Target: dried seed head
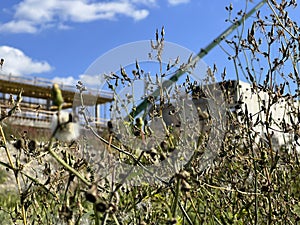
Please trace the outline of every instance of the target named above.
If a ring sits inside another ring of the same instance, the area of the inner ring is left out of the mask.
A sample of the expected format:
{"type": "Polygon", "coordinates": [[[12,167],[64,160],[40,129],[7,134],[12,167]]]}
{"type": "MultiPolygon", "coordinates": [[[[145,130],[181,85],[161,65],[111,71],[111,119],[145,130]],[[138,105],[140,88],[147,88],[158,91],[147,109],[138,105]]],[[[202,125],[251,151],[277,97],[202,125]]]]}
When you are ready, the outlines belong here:
{"type": "Polygon", "coordinates": [[[107,204],[105,202],[101,201],[100,201],[96,203],[96,208],[97,212],[105,212],[108,208],[107,204]]]}
{"type": "Polygon", "coordinates": [[[108,210],[113,213],[115,213],[117,210],[117,206],[115,204],[111,203],[110,203],[108,207],[108,210]]]}
{"type": "Polygon", "coordinates": [[[184,170],[182,171],[180,171],[177,175],[179,178],[184,179],[188,179],[190,177],[190,173],[188,171],[184,170]]]}
{"type": "Polygon", "coordinates": [[[2,58],[1,57],[0,64],[1,70],[4,63],[4,59],[2,58]]]}
{"type": "Polygon", "coordinates": [[[95,203],[98,197],[97,195],[98,189],[97,191],[97,187],[94,183],[89,190],[85,192],[85,196],[87,200],[93,203],[95,203]]]}
{"type": "Polygon", "coordinates": [[[185,192],[190,191],[191,187],[191,186],[186,180],[182,180],[182,185],[181,190],[185,192]]]}
{"type": "Polygon", "coordinates": [[[20,150],[24,148],[25,148],[25,141],[22,137],[21,139],[18,139],[13,145],[16,149],[20,150]]]}
{"type": "Polygon", "coordinates": [[[35,140],[31,140],[28,144],[28,148],[30,151],[31,152],[35,151],[36,149],[36,147],[37,145],[35,140]]]}
{"type": "Polygon", "coordinates": [[[137,117],[139,118],[136,118],[135,123],[136,121],[136,125],[139,129],[140,128],[142,127],[144,123],[142,118],[141,117],[137,117]]]}

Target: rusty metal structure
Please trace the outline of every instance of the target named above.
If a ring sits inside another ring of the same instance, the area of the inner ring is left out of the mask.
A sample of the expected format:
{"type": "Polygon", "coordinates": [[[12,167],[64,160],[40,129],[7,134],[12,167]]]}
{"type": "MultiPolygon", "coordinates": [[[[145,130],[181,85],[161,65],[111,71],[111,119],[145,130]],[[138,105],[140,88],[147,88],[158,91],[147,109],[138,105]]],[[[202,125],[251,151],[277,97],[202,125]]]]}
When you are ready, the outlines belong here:
{"type": "MultiPolygon", "coordinates": [[[[56,112],[56,108],[52,107],[51,90],[53,83],[52,81],[43,78],[19,76],[0,74],[0,108],[2,113],[8,112],[11,107],[11,101],[22,89],[22,97],[23,99],[20,105],[21,112],[15,114],[7,120],[12,124],[23,125],[34,127],[46,128],[49,127],[53,116],[56,112]]],[[[92,89],[88,89],[83,96],[85,101],[84,102],[85,106],[90,106],[95,108],[94,120],[100,124],[101,120],[99,112],[99,105],[111,102],[113,99],[113,94],[107,91],[92,89]]],[[[64,109],[73,108],[73,109],[81,105],[79,96],[79,92],[75,86],[66,85],[62,83],[59,83],[64,99],[64,109]]]]}

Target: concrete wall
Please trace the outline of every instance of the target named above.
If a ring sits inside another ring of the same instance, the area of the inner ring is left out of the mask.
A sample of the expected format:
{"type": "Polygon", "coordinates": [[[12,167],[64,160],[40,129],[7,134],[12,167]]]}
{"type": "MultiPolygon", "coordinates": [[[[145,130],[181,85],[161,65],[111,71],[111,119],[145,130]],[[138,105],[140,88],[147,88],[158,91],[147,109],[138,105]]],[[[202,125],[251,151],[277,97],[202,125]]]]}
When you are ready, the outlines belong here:
{"type": "MultiPolygon", "coordinates": [[[[271,134],[272,138],[272,143],[278,147],[286,145],[286,147],[291,147],[291,144],[296,144],[294,141],[294,133],[292,129],[291,130],[292,123],[291,119],[296,122],[298,121],[296,111],[298,108],[298,103],[294,101],[294,99],[274,93],[268,93],[270,92],[255,89],[249,85],[251,84],[240,81],[239,80],[235,97],[236,102],[242,102],[241,109],[236,110],[237,113],[242,112],[248,114],[248,118],[251,118],[252,125],[254,125],[257,120],[260,121],[258,125],[253,126],[253,132],[254,131],[259,133],[259,138],[267,141],[266,133],[271,134]],[[285,123],[287,126],[286,128],[281,124],[285,123]],[[268,127],[268,132],[266,127],[268,127]]],[[[241,120],[240,120],[240,122],[246,122],[241,120]]],[[[239,119],[242,117],[238,117],[239,119]]],[[[300,149],[298,145],[299,151],[300,149]]]]}

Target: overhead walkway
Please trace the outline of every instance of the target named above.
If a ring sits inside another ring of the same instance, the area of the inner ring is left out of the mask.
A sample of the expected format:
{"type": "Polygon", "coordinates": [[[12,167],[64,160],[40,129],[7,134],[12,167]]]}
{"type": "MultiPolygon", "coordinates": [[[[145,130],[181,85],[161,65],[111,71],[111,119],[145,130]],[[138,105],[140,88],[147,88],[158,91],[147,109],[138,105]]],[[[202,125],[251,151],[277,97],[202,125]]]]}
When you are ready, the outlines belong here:
{"type": "MultiPolygon", "coordinates": [[[[10,106],[10,99],[12,95],[14,97],[23,89],[22,96],[23,99],[20,105],[22,110],[21,112],[8,119],[13,124],[41,127],[49,128],[52,117],[56,109],[52,107],[51,96],[51,92],[53,81],[42,78],[18,76],[0,74],[0,108],[2,113],[9,110],[10,106]]],[[[95,120],[97,125],[100,126],[105,123],[104,119],[100,118],[98,110],[98,105],[108,103],[113,100],[113,94],[107,91],[92,89],[88,89],[83,96],[85,106],[95,106],[95,120]]],[[[78,92],[75,86],[67,85],[59,83],[64,99],[64,108],[70,108],[79,106],[81,104],[78,92]]]]}

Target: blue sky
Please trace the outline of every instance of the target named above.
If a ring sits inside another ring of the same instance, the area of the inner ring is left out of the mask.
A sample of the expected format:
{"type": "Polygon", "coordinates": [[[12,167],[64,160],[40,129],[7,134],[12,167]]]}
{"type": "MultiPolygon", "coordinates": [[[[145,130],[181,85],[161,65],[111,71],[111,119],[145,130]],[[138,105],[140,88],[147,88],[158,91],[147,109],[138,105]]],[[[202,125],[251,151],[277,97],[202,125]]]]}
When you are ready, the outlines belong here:
{"type": "MultiPolygon", "coordinates": [[[[245,0],[159,0],[113,0],[109,1],[89,0],[1,0],[0,29],[0,57],[6,59],[1,74],[26,75],[65,81],[71,83],[76,82],[94,60],[108,51],[120,45],[141,40],[155,39],[155,30],[164,26],[166,33],[165,40],[185,47],[196,53],[208,44],[230,25],[224,21],[229,16],[224,7],[232,2],[235,12],[245,8],[245,0]]],[[[211,67],[215,62],[220,69],[229,63],[225,54],[218,47],[202,59],[211,67]]],[[[248,3],[248,9],[252,8],[259,0],[254,0],[248,3]]],[[[295,9],[291,15],[300,15],[299,9],[295,9]]],[[[267,7],[263,6],[262,11],[268,11],[267,7]]]]}

